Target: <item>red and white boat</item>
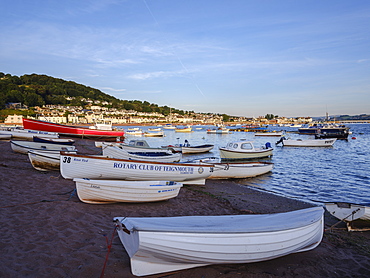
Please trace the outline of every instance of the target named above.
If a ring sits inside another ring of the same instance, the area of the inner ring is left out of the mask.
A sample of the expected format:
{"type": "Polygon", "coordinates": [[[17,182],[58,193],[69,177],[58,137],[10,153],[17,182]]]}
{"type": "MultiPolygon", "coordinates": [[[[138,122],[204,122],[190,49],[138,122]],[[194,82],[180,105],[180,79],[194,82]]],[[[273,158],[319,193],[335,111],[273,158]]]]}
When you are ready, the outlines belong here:
{"type": "Polygon", "coordinates": [[[54,123],[43,121],[23,118],[23,125],[24,129],[38,130],[41,131],[56,132],[60,134],[71,136],[88,137],[124,137],[124,131],[108,130],[91,129],[71,126],[54,123]]]}

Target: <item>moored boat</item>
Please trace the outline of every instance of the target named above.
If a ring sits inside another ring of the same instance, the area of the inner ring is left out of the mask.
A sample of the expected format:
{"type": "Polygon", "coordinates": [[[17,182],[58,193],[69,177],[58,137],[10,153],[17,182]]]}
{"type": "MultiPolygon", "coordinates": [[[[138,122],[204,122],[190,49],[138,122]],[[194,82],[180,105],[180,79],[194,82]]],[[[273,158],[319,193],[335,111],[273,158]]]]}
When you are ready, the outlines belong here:
{"type": "Polygon", "coordinates": [[[177,127],[175,128],[175,132],[181,132],[183,133],[192,132],[192,127],[190,126],[186,127],[177,127]]]}
{"type": "Polygon", "coordinates": [[[0,129],[1,134],[7,134],[11,136],[13,138],[21,139],[32,140],[34,136],[41,136],[45,138],[59,138],[59,134],[56,132],[48,132],[37,130],[28,129],[10,128],[2,128],[4,129],[0,129]]]}
{"type": "Polygon", "coordinates": [[[17,141],[11,140],[11,147],[14,152],[23,153],[21,154],[26,154],[31,150],[50,152],[55,152],[66,151],[70,152],[71,151],[77,151],[75,147],[75,146],[64,145],[54,144],[43,143],[30,141],[17,141]]]}
{"type": "Polygon", "coordinates": [[[173,130],[176,129],[176,126],[174,126],[171,124],[167,124],[163,126],[163,129],[173,130]]]}
{"type": "Polygon", "coordinates": [[[144,136],[147,137],[164,137],[165,135],[163,131],[164,130],[155,131],[157,130],[153,131],[148,130],[148,131],[143,133],[144,136]]]}
{"type": "Polygon", "coordinates": [[[265,174],[273,170],[274,164],[270,162],[256,162],[224,163],[213,163],[214,167],[214,171],[212,172],[211,176],[206,179],[231,179],[236,178],[234,179],[248,178],[257,176],[265,174]]]}
{"type": "Polygon", "coordinates": [[[274,137],[279,137],[283,136],[284,132],[256,132],[255,131],[254,136],[259,136],[274,137]]]}
{"type": "Polygon", "coordinates": [[[172,145],[162,146],[162,148],[171,150],[173,152],[181,152],[184,154],[195,154],[208,152],[214,148],[214,145],[210,144],[196,145],[190,145],[188,141],[189,140],[185,140],[184,144],[178,144],[172,145]]]}
{"type": "Polygon", "coordinates": [[[195,154],[208,152],[214,148],[214,145],[212,144],[204,144],[202,145],[197,145],[191,146],[193,145],[186,146],[182,146],[181,150],[183,154],[195,154]]]}
{"type": "MultiPolygon", "coordinates": [[[[59,172],[60,166],[60,152],[53,152],[33,150],[29,150],[28,152],[28,156],[30,161],[32,165],[36,170],[43,171],[47,171],[58,170],[59,172]]],[[[76,151],[74,151],[70,153],[76,153],[76,151]]]]}
{"type": "Polygon", "coordinates": [[[306,127],[302,127],[298,129],[299,134],[314,135],[315,135],[315,137],[320,139],[327,138],[347,139],[349,134],[350,134],[349,128],[344,125],[332,124],[313,124],[313,125],[306,127]]]}
{"type": "Polygon", "coordinates": [[[48,143],[52,144],[67,145],[73,145],[75,142],[75,140],[66,138],[53,138],[45,137],[33,136],[33,141],[35,142],[48,143]]]}
{"type": "Polygon", "coordinates": [[[60,168],[62,176],[67,179],[79,178],[102,179],[135,180],[167,180],[179,182],[203,180],[210,176],[213,170],[213,165],[203,165],[187,163],[167,163],[147,161],[128,160],[115,158],[109,158],[101,156],[70,154],[61,152],[61,160],[60,168]]]}
{"type": "Polygon", "coordinates": [[[153,202],[167,200],[176,197],[179,193],[182,183],[170,181],[136,181],[114,180],[96,180],[76,178],[75,179],[77,195],[82,202],[93,204],[103,204],[119,202],[135,202],[139,203],[146,202],[153,202]]]}
{"type": "Polygon", "coordinates": [[[131,260],[131,270],[134,275],[141,276],[167,272],[214,264],[250,263],[268,260],[294,253],[312,250],[320,244],[323,236],[324,216],[322,206],[282,213],[255,215],[190,216],[170,217],[115,217],[114,220],[117,227],[119,237],[131,260]]]}
{"type": "Polygon", "coordinates": [[[138,128],[136,129],[128,129],[125,133],[126,136],[143,136],[144,132],[140,129],[138,128]]]}
{"type": "MultiPolygon", "coordinates": [[[[11,134],[1,133],[0,132],[0,140],[8,140],[12,138],[12,135],[11,134]]],[[[1,129],[0,131],[1,132],[1,129]]]]}
{"type": "Polygon", "coordinates": [[[138,151],[132,152],[127,151],[126,149],[119,145],[111,146],[107,145],[102,148],[103,156],[114,158],[128,159],[137,160],[147,161],[170,162],[177,162],[181,160],[182,156],[180,153],[173,153],[169,151],[164,150],[156,152],[147,152],[143,151],[139,152],[138,151]]]}
{"type": "Polygon", "coordinates": [[[123,131],[109,130],[105,130],[85,128],[78,127],[65,125],[54,123],[43,121],[23,118],[23,125],[25,129],[29,129],[36,130],[51,132],[57,132],[57,133],[69,136],[75,136],[88,138],[91,137],[95,138],[99,137],[104,138],[121,137],[125,136],[123,131]]]}
{"type": "Polygon", "coordinates": [[[282,143],[284,147],[285,146],[296,147],[331,147],[335,143],[337,139],[336,138],[324,139],[292,139],[283,137],[278,141],[275,143],[278,144],[282,143]]]}
{"type": "Polygon", "coordinates": [[[120,146],[124,149],[129,152],[164,152],[163,148],[156,147],[152,147],[148,144],[146,140],[136,139],[132,139],[134,140],[130,140],[128,144],[127,143],[119,142],[95,142],[95,145],[103,148],[108,145],[120,146]]]}
{"type": "Polygon", "coordinates": [[[225,127],[218,127],[220,128],[212,129],[207,129],[207,134],[229,134],[231,132],[230,129],[229,129],[225,127]]]}
{"type": "Polygon", "coordinates": [[[253,159],[267,157],[272,156],[273,152],[273,147],[272,149],[270,143],[266,143],[264,147],[256,148],[253,143],[253,142],[244,140],[246,139],[242,139],[238,141],[230,142],[224,147],[219,147],[220,155],[221,159],[229,160],[244,159],[253,159]]]}

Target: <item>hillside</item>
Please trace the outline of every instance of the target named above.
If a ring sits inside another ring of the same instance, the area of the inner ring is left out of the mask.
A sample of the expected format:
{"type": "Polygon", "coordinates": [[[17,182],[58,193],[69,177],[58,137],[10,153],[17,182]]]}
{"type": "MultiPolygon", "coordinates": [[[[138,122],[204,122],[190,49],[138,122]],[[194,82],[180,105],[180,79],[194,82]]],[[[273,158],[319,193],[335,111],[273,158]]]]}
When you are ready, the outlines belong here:
{"type": "Polygon", "coordinates": [[[172,111],[173,113],[184,114],[184,111],[164,106],[161,107],[156,104],[152,104],[146,101],[132,100],[120,100],[101,91],[72,81],[68,81],[50,76],[34,74],[20,76],[20,77],[0,72],[0,109],[5,109],[7,103],[21,103],[29,107],[39,106],[51,104],[52,105],[66,105],[81,106],[85,107],[88,103],[85,101],[88,99],[96,101],[100,104],[106,102],[110,104],[101,105],[119,109],[134,110],[140,112],[156,112],[167,115],[172,111]]]}

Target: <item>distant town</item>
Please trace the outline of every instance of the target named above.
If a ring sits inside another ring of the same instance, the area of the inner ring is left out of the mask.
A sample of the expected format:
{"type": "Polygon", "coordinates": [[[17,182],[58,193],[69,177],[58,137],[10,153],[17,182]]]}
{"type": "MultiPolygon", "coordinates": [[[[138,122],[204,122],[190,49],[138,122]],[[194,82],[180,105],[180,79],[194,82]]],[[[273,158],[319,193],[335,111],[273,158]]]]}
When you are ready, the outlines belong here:
{"type": "MultiPolygon", "coordinates": [[[[291,118],[276,116],[269,114],[255,118],[228,116],[216,114],[194,113],[194,112],[183,115],[176,113],[171,113],[166,116],[157,112],[140,112],[132,110],[119,110],[115,108],[108,108],[110,104],[107,102],[102,102],[85,99],[90,104],[84,107],[80,106],[44,105],[41,107],[37,106],[33,108],[36,116],[30,118],[62,124],[83,125],[92,125],[98,123],[105,123],[113,125],[155,125],[169,123],[181,125],[214,125],[237,124],[282,125],[294,125],[309,124],[318,120],[311,117],[301,117],[291,118]]],[[[350,116],[341,116],[337,119],[328,117],[325,119],[334,122],[370,122],[370,115],[361,115],[356,117],[350,116]]],[[[4,123],[7,125],[17,125],[22,124],[23,115],[16,114],[6,116],[4,123]]],[[[7,108],[16,111],[27,110],[28,108],[19,103],[10,103],[7,108]]]]}

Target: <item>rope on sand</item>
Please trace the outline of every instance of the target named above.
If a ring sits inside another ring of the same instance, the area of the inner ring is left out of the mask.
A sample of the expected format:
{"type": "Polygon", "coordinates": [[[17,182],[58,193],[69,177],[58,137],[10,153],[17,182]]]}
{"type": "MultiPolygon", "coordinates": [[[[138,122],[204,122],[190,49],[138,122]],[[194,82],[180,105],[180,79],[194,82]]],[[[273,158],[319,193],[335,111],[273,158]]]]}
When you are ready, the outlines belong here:
{"type": "MultiPolygon", "coordinates": [[[[66,200],[42,200],[40,201],[31,202],[25,203],[17,204],[5,206],[1,206],[0,208],[6,208],[19,206],[26,205],[35,204],[43,202],[61,202],[66,200]]],[[[70,195],[68,199],[65,201],[69,201],[72,197],[76,195],[76,189],[71,190],[73,191],[69,191],[65,193],[59,194],[56,195],[64,195],[70,193],[70,195]]]]}
{"type": "Polygon", "coordinates": [[[352,216],[357,213],[360,209],[359,207],[358,209],[357,209],[353,211],[347,216],[336,223],[329,228],[327,229],[325,229],[325,231],[334,229],[339,223],[343,222],[347,223],[344,221],[351,216],[352,216]]]}
{"type": "Polygon", "coordinates": [[[106,265],[108,261],[109,254],[111,250],[113,239],[117,228],[117,224],[114,228],[111,238],[110,243],[108,238],[105,234],[104,237],[106,238],[107,248],[107,252],[103,267],[100,277],[101,278],[105,277],[104,276],[104,272],[106,267],[106,265]]]}
{"type": "Polygon", "coordinates": [[[39,201],[33,202],[18,204],[5,206],[0,207],[0,208],[4,208],[13,207],[24,205],[35,204],[42,202],[51,202],[64,201],[62,200],[43,200],[39,201]]]}

